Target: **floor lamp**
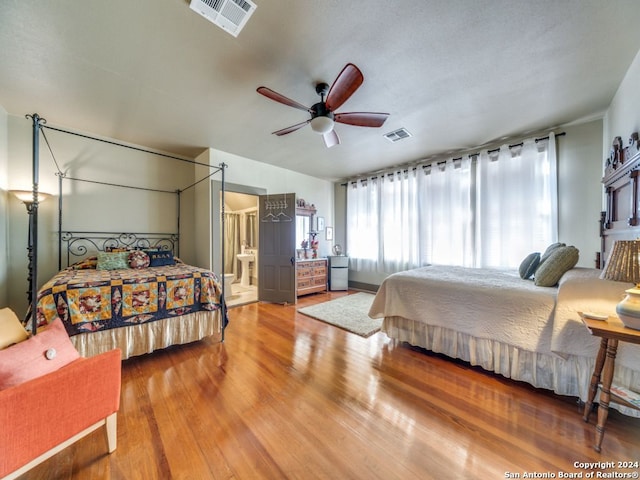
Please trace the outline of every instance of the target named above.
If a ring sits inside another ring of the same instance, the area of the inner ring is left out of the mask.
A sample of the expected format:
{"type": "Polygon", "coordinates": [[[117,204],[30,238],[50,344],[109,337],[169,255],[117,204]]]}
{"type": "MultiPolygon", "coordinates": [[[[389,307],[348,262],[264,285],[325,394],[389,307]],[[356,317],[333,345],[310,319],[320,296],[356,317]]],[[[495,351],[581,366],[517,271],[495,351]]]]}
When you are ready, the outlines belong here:
{"type": "MultiPolygon", "coordinates": [[[[28,259],[28,286],[27,297],[30,307],[25,318],[25,322],[29,319],[29,315],[34,312],[35,298],[37,294],[37,268],[36,264],[37,260],[37,210],[40,202],[44,201],[49,195],[38,191],[37,199],[34,199],[33,191],[19,190],[11,190],[10,192],[20,200],[26,207],[29,216],[28,237],[27,253],[28,259]]],[[[35,332],[37,324],[36,315],[32,315],[32,332],[35,332]]]]}

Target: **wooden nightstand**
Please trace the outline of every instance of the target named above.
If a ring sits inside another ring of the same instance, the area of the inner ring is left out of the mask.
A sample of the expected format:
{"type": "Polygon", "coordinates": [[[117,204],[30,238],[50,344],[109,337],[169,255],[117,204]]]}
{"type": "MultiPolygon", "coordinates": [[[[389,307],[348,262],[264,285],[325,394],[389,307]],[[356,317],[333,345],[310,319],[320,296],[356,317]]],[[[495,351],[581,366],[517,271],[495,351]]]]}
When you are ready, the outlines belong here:
{"type": "Polygon", "coordinates": [[[595,443],[593,447],[597,452],[601,452],[601,446],[604,435],[610,401],[632,408],[640,410],[639,404],[633,404],[640,401],[640,394],[622,389],[616,388],[612,391],[612,381],[614,372],[618,341],[640,344],[640,330],[636,330],[625,327],[619,319],[611,316],[605,321],[592,319],[581,315],[582,321],[592,334],[602,338],[590,384],[588,399],[585,405],[583,419],[588,422],[597,390],[601,388],[595,437],[595,443]],[[627,401],[622,395],[627,396],[627,401]]]}

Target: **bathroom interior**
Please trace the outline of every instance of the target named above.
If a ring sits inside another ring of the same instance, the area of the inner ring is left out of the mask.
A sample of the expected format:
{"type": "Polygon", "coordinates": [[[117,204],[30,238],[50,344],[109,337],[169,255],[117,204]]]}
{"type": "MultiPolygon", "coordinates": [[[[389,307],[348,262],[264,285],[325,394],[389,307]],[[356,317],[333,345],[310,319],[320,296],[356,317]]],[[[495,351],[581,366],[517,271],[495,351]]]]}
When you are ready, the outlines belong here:
{"type": "Polygon", "coordinates": [[[259,222],[257,221],[259,196],[233,192],[225,192],[225,238],[223,242],[225,253],[224,277],[227,306],[231,307],[256,302],[258,298],[257,288],[258,272],[258,230],[259,222]]]}

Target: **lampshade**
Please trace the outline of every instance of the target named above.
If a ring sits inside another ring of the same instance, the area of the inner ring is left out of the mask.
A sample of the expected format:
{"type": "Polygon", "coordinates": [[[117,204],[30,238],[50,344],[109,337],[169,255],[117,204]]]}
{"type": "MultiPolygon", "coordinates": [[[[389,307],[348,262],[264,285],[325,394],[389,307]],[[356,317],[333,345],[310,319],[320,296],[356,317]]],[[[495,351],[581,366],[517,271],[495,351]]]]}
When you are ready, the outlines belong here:
{"type": "Polygon", "coordinates": [[[637,284],[640,283],[640,240],[625,241],[619,240],[614,243],[610,257],[604,274],[602,278],[615,281],[633,283],[637,284]]]}
{"type": "MultiPolygon", "coordinates": [[[[24,203],[33,203],[33,192],[29,190],[10,190],[10,194],[11,193],[24,203]]],[[[42,192],[38,192],[38,202],[41,202],[47,199],[50,195],[46,193],[42,192]]]]}
{"type": "Polygon", "coordinates": [[[606,269],[602,278],[615,281],[633,283],[637,285],[633,288],[626,290],[627,295],[616,307],[616,311],[623,324],[627,327],[640,330],[640,240],[635,240],[631,241],[615,241],[606,269]]]}
{"type": "Polygon", "coordinates": [[[310,122],[312,130],[317,133],[323,135],[329,132],[333,129],[334,123],[333,119],[327,116],[316,116],[310,122]]]}

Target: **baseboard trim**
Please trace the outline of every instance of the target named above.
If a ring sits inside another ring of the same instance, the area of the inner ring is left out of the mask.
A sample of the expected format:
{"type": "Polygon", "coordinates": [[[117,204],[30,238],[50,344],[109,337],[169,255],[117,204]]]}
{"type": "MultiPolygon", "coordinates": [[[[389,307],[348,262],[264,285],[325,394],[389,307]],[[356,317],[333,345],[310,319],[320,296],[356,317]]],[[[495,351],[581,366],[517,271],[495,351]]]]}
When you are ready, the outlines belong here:
{"type": "Polygon", "coordinates": [[[350,281],[348,282],[349,288],[350,290],[354,290],[367,292],[372,293],[376,293],[379,288],[379,285],[369,284],[360,282],[350,281]]]}

